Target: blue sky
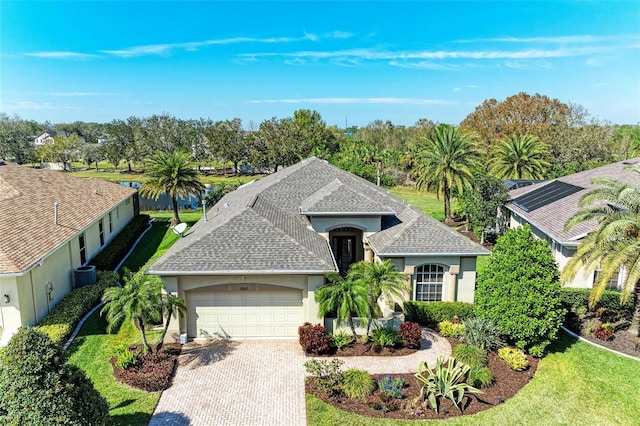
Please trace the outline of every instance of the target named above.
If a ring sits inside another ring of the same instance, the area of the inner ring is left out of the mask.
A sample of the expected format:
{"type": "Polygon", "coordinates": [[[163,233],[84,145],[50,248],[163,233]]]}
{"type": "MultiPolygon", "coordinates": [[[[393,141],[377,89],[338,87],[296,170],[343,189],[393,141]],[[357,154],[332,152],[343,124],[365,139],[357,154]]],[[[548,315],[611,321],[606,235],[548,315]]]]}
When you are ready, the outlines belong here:
{"type": "Polygon", "coordinates": [[[620,124],[640,122],[640,2],[609,1],[553,2],[476,1],[352,2],[266,2],[46,1],[0,1],[0,111],[39,121],[66,122],[78,120],[104,122],[119,118],[166,112],[180,118],[242,119],[246,128],[272,117],[286,118],[299,108],[316,109],[329,124],[362,126],[376,119],[391,120],[394,124],[411,125],[421,118],[456,124],[487,98],[502,100],[519,92],[537,93],[584,106],[594,117],[620,124]]]}

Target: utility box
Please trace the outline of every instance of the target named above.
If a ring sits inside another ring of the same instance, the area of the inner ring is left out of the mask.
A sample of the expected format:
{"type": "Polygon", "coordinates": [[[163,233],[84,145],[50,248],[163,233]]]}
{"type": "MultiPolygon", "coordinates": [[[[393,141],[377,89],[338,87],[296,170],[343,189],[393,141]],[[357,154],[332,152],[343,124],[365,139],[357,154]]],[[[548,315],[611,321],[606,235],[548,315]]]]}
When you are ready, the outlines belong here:
{"type": "Polygon", "coordinates": [[[94,284],[97,282],[97,278],[96,269],[94,265],[90,265],[79,267],[75,269],[75,287],[77,288],[82,287],[88,285],[94,284]]]}
{"type": "Polygon", "coordinates": [[[179,335],[180,339],[180,344],[184,345],[185,344],[187,343],[187,333],[183,333],[179,335]]]}

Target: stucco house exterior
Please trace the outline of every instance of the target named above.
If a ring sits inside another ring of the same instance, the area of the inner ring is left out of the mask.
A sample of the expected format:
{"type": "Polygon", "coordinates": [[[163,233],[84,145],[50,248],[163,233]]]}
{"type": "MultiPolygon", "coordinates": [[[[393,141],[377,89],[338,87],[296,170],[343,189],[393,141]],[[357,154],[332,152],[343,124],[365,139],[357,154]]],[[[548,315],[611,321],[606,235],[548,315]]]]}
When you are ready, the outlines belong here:
{"type": "Polygon", "coordinates": [[[173,246],[149,268],[148,273],[161,275],[167,290],[185,299],[188,308],[186,316],[176,323],[174,332],[186,333],[191,338],[230,338],[296,337],[298,326],[305,322],[318,322],[318,307],[314,299],[316,291],[325,284],[325,273],[331,271],[345,272],[353,262],[362,260],[389,259],[411,278],[411,291],[407,298],[427,301],[450,300],[473,302],[477,256],[490,254],[487,250],[408,204],[384,189],[313,157],[258,180],[244,185],[222,199],[173,246]]]}
{"type": "MultiPolygon", "coordinates": [[[[511,228],[529,224],[534,235],[548,242],[561,271],[568,261],[575,253],[582,239],[597,225],[593,222],[580,223],[566,232],[564,225],[580,208],[578,204],[581,196],[595,188],[591,181],[596,177],[605,176],[640,185],[638,174],[629,168],[640,166],[640,158],[634,158],[536,184],[509,191],[510,198],[505,205],[508,212],[508,223],[511,228]]],[[[564,283],[568,287],[592,288],[597,271],[589,273],[578,273],[573,281],[564,283]]],[[[623,278],[623,271],[613,277],[609,283],[609,289],[620,289],[623,278]]]]}
{"type": "Polygon", "coordinates": [[[84,265],[96,254],[134,217],[137,194],[136,190],[98,179],[80,179],[61,172],[35,169],[10,163],[0,162],[0,346],[4,346],[19,327],[34,325],[44,317],[75,285],[75,269],[84,265]]]}

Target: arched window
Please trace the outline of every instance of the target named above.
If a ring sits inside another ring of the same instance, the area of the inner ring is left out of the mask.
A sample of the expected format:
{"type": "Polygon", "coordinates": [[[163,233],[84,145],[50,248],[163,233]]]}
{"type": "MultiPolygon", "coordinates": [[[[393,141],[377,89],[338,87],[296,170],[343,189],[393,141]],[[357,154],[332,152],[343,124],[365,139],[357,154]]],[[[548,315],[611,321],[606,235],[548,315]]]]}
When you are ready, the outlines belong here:
{"type": "Polygon", "coordinates": [[[419,301],[442,301],[442,295],[444,279],[444,268],[442,265],[432,264],[427,264],[416,267],[415,274],[415,299],[419,301]]]}

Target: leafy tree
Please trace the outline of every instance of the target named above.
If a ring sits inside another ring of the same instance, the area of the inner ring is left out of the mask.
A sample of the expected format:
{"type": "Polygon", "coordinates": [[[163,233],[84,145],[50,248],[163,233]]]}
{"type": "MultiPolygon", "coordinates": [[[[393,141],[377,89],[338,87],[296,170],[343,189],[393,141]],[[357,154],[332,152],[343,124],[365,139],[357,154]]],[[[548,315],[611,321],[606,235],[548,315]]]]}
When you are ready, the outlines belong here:
{"type": "Polygon", "coordinates": [[[335,313],[339,323],[347,323],[351,329],[355,340],[357,337],[353,317],[370,318],[372,312],[368,289],[362,282],[342,277],[335,272],[325,274],[329,283],[322,287],[316,292],[315,299],[319,304],[319,311],[318,316],[321,318],[330,313],[335,313]]]}
{"type": "Polygon", "coordinates": [[[417,176],[416,182],[418,189],[434,190],[439,198],[440,194],[444,197],[445,222],[452,223],[451,206],[451,190],[455,187],[461,195],[464,189],[471,186],[472,171],[479,163],[480,153],[474,141],[472,134],[463,131],[457,127],[442,124],[435,128],[434,132],[417,155],[414,172],[417,176]]]}
{"type": "Polygon", "coordinates": [[[47,336],[33,328],[20,328],[0,354],[0,424],[12,425],[111,425],[108,402],[95,390],[92,383],[78,367],[67,363],[61,348],[53,343],[47,336]]]}
{"type": "Polygon", "coordinates": [[[18,116],[11,117],[4,113],[0,113],[0,158],[9,159],[14,159],[20,165],[35,159],[35,151],[30,141],[30,137],[38,132],[39,125],[32,121],[23,120],[18,116]]]}
{"type": "Polygon", "coordinates": [[[462,198],[462,209],[469,223],[473,228],[475,232],[481,234],[481,244],[485,243],[486,230],[497,225],[499,213],[508,197],[508,193],[503,181],[483,173],[477,173],[474,177],[473,182],[473,186],[464,190],[462,198]]]}
{"type": "Polygon", "coordinates": [[[123,321],[131,321],[139,331],[146,352],[150,353],[151,349],[145,334],[146,326],[161,319],[163,307],[161,297],[163,282],[158,276],[148,275],[141,272],[135,274],[125,271],[125,284],[122,288],[118,287],[111,287],[105,290],[102,300],[105,304],[100,314],[106,314],[107,325],[107,331],[111,332],[119,327],[123,321]]]}
{"type": "Polygon", "coordinates": [[[54,137],[54,142],[40,146],[37,150],[37,154],[42,161],[59,162],[63,164],[64,170],[70,170],[71,168],[70,162],[79,156],[83,147],[83,143],[80,137],[77,134],[73,133],[67,136],[58,135],[54,137]]]}
{"type": "MultiPolygon", "coordinates": [[[[347,274],[348,279],[361,282],[368,289],[371,306],[375,309],[381,296],[384,296],[385,300],[402,303],[406,294],[409,290],[409,285],[407,275],[398,271],[393,263],[389,259],[371,262],[361,261],[351,265],[347,274]]],[[[367,335],[369,334],[370,328],[373,321],[373,316],[369,318],[367,326],[367,335]]]]}
{"type": "Polygon", "coordinates": [[[106,125],[106,130],[109,135],[109,139],[104,148],[106,156],[111,163],[117,168],[121,160],[126,160],[130,173],[132,170],[132,162],[141,160],[144,155],[142,148],[142,144],[136,136],[139,132],[141,121],[139,118],[133,116],[126,120],[114,120],[110,123],[106,125]]]}
{"type": "Polygon", "coordinates": [[[499,237],[487,265],[478,272],[475,300],[476,316],[494,321],[507,339],[522,348],[528,348],[535,345],[543,347],[550,341],[556,339],[565,314],[561,299],[561,288],[558,269],[550,249],[545,241],[535,238],[528,225],[523,227],[508,230],[503,236],[499,237]]]}
{"type": "Polygon", "coordinates": [[[183,298],[167,293],[162,295],[162,312],[164,320],[164,324],[162,333],[156,346],[156,352],[158,352],[162,347],[170,324],[171,318],[176,316],[178,314],[184,315],[188,309],[183,298]]]}
{"type": "Polygon", "coordinates": [[[189,154],[177,151],[166,153],[162,151],[151,157],[146,173],[147,179],[140,188],[140,195],[158,200],[161,194],[166,193],[172,198],[172,206],[173,212],[172,225],[177,225],[180,221],[178,207],[178,197],[186,197],[192,194],[201,194],[204,189],[204,185],[200,182],[198,172],[191,163],[189,154]]]}
{"type": "Polygon", "coordinates": [[[513,135],[499,141],[496,147],[494,155],[493,165],[491,169],[492,174],[501,179],[542,179],[547,173],[550,163],[546,160],[549,154],[547,145],[534,136],[528,135],[513,135]]]}
{"type": "MultiPolygon", "coordinates": [[[[630,331],[637,334],[640,322],[640,186],[610,177],[597,177],[592,180],[593,184],[599,186],[580,197],[580,209],[564,224],[567,230],[580,223],[587,222],[597,222],[597,226],[581,241],[576,253],[563,268],[562,275],[563,280],[571,280],[583,269],[585,274],[600,269],[597,279],[594,283],[589,302],[591,308],[600,300],[610,279],[620,270],[624,269],[624,278],[621,296],[621,303],[628,301],[632,294],[636,292],[636,308],[630,331]]],[[[635,167],[633,171],[640,173],[640,168],[635,167]]]]}

